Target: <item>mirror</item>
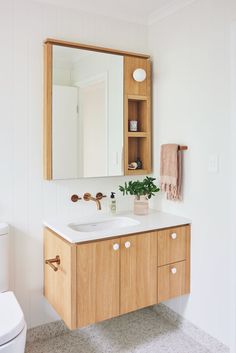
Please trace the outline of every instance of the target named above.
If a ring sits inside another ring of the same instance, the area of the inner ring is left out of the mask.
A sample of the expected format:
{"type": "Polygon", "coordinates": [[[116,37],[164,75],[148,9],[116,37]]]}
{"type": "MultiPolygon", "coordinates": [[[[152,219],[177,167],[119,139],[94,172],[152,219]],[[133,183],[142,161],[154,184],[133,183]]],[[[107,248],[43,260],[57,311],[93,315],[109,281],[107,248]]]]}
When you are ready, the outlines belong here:
{"type": "Polygon", "coordinates": [[[52,147],[52,179],[65,179],[113,176],[123,175],[123,94],[123,56],[57,45],[52,45],[52,120],[51,125],[52,147]]]}

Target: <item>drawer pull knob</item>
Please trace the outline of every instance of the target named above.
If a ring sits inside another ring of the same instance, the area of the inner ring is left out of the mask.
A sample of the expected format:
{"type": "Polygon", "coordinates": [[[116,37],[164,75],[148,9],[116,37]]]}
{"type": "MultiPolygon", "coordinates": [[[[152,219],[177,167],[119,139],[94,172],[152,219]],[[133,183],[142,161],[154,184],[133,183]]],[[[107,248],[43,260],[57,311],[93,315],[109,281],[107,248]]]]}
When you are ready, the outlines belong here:
{"type": "Polygon", "coordinates": [[[171,233],[171,237],[173,240],[177,238],[177,234],[175,233],[171,233]]]}
{"type": "Polygon", "coordinates": [[[120,244],[116,243],[114,245],[113,243],[113,248],[115,251],[119,250],[119,245],[120,244]]]}
{"type": "Polygon", "coordinates": [[[171,270],[172,274],[176,274],[177,272],[177,270],[174,266],[171,270]]]}
{"type": "Polygon", "coordinates": [[[125,244],[125,248],[130,248],[131,244],[130,241],[126,241],[125,244]]]}

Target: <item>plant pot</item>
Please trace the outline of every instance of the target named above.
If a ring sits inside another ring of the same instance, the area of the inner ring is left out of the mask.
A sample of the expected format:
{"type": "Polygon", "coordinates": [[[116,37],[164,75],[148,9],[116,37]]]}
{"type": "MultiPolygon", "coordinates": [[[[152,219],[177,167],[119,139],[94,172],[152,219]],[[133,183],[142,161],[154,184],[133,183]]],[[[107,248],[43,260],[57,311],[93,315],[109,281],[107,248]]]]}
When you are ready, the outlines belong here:
{"type": "Polygon", "coordinates": [[[139,215],[144,215],[148,214],[149,210],[149,201],[147,196],[142,195],[140,196],[135,196],[134,203],[134,214],[139,215]]]}

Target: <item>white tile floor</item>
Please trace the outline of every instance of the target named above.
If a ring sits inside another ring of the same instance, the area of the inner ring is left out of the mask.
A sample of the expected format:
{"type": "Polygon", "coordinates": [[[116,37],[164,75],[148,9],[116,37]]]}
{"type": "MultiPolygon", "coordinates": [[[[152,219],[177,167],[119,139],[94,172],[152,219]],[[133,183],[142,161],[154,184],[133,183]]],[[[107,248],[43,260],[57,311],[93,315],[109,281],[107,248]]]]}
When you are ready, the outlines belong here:
{"type": "Polygon", "coordinates": [[[59,336],[29,343],[27,344],[26,353],[211,353],[208,349],[204,347],[185,334],[168,320],[159,315],[150,308],[147,308],[109,320],[81,329],[69,332],[59,336]]]}

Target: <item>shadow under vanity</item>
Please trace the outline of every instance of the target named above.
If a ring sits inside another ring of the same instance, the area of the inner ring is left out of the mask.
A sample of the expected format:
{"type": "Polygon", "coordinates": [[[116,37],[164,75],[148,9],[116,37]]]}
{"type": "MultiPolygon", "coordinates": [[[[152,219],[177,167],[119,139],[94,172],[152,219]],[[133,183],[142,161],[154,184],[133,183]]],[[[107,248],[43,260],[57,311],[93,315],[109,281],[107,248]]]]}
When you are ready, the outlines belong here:
{"type": "MultiPolygon", "coordinates": [[[[44,126],[44,179],[50,180],[122,175],[143,175],[150,174],[152,169],[151,132],[151,71],[150,56],[67,42],[48,38],[45,42],[45,103],[44,126]]],[[[106,222],[107,226],[101,227],[96,231],[90,230],[61,221],[44,221],[44,295],[70,329],[82,327],[164,301],[190,292],[190,220],[160,212],[152,211],[146,216],[136,216],[130,213],[109,217],[98,212],[96,219],[80,219],[75,221],[80,225],[106,222]],[[112,223],[111,218],[117,221],[112,223]]],[[[96,200],[91,194],[85,193],[87,200],[96,200]]],[[[79,197],[73,194],[74,201],[79,197]]],[[[99,192],[101,198],[106,196],[99,192]]]]}

